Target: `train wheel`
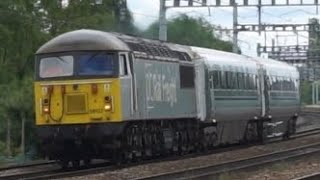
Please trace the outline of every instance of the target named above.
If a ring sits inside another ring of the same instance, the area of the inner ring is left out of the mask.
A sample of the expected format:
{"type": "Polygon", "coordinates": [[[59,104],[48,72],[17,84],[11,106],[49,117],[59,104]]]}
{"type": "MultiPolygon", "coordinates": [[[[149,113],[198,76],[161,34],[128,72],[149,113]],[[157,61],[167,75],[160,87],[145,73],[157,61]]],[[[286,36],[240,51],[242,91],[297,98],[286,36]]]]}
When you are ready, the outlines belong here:
{"type": "Polygon", "coordinates": [[[59,160],[59,165],[60,165],[62,169],[67,169],[69,165],[69,161],[67,160],[59,160]]]}
{"type": "Polygon", "coordinates": [[[143,147],[142,144],[143,138],[140,126],[139,125],[138,123],[137,125],[133,127],[132,135],[134,138],[134,140],[132,146],[134,151],[133,154],[133,160],[136,161],[140,161],[142,156],[143,147]]]}
{"type": "Polygon", "coordinates": [[[75,169],[79,169],[80,167],[80,160],[72,160],[72,167],[75,169]]]}
{"type": "Polygon", "coordinates": [[[91,159],[84,159],[83,162],[85,167],[90,167],[91,165],[91,159]]]}
{"type": "Polygon", "coordinates": [[[125,132],[124,135],[124,146],[122,147],[123,153],[123,154],[120,153],[118,157],[121,158],[122,154],[123,156],[123,160],[126,162],[131,162],[132,160],[133,155],[132,154],[133,149],[132,145],[134,140],[133,139],[132,133],[131,131],[131,127],[128,127],[125,132]]]}
{"type": "Polygon", "coordinates": [[[157,155],[158,151],[157,148],[158,150],[157,143],[157,135],[156,128],[152,125],[154,124],[150,124],[150,126],[149,126],[151,133],[150,131],[151,135],[151,151],[153,156],[157,155]]]}
{"type": "Polygon", "coordinates": [[[290,136],[296,133],[296,120],[298,119],[294,118],[290,118],[292,119],[288,120],[286,131],[284,134],[283,139],[287,139],[291,137],[290,136]]]}
{"type": "Polygon", "coordinates": [[[246,143],[251,143],[257,141],[258,137],[257,123],[255,122],[248,122],[247,127],[245,133],[245,135],[244,139],[246,143]]]}
{"type": "Polygon", "coordinates": [[[143,136],[139,124],[135,124],[133,125],[128,127],[126,131],[125,132],[125,145],[124,149],[125,159],[126,159],[130,162],[131,161],[140,161],[142,156],[143,150],[143,136]]]}
{"type": "Polygon", "coordinates": [[[264,144],[268,142],[268,133],[270,133],[270,128],[269,130],[266,124],[266,122],[260,121],[257,123],[258,139],[262,144],[264,144]]]}
{"type": "Polygon", "coordinates": [[[216,131],[214,131],[215,132],[212,132],[211,136],[212,142],[212,144],[213,142],[212,147],[216,147],[218,144],[218,135],[216,131]]]}
{"type": "Polygon", "coordinates": [[[208,138],[207,133],[205,133],[203,129],[202,131],[201,129],[199,137],[199,141],[201,142],[201,146],[200,147],[201,151],[206,152],[208,149],[208,138]]]}
{"type": "Polygon", "coordinates": [[[180,155],[182,155],[186,154],[188,144],[187,133],[186,128],[184,124],[180,124],[179,130],[180,134],[179,132],[180,138],[180,155]]]}
{"type": "Polygon", "coordinates": [[[143,150],[144,148],[143,154],[143,158],[146,159],[150,158],[152,155],[152,148],[151,150],[152,142],[152,135],[151,128],[148,128],[148,125],[145,125],[142,127],[143,131],[143,150]]]}

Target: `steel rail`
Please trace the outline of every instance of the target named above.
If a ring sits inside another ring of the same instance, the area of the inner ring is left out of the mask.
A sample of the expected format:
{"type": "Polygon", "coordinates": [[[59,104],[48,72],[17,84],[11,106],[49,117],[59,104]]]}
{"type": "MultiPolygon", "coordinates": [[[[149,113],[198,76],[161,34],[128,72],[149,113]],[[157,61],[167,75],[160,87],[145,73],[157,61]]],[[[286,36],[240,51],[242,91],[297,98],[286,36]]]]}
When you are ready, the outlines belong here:
{"type": "Polygon", "coordinates": [[[300,157],[306,155],[311,155],[320,152],[320,143],[315,143],[313,144],[299,147],[276,152],[243,159],[235,161],[230,161],[225,163],[212,165],[201,167],[194,168],[180,171],[166,173],[155,175],[144,177],[137,178],[134,180],[155,180],[176,179],[192,179],[209,178],[214,179],[212,178],[217,177],[223,173],[233,172],[235,171],[244,170],[250,168],[255,168],[281,161],[300,157]]]}
{"type": "Polygon", "coordinates": [[[54,169],[50,170],[46,169],[39,171],[26,172],[24,173],[13,174],[1,176],[0,177],[1,180],[3,179],[4,180],[13,180],[22,179],[26,179],[34,177],[42,176],[48,174],[55,174],[61,172],[59,171],[63,171],[59,168],[54,169]]]}
{"type": "Polygon", "coordinates": [[[68,170],[64,170],[59,167],[51,169],[52,170],[45,169],[40,171],[34,172],[25,173],[8,175],[9,176],[0,176],[0,179],[13,180],[19,179],[28,180],[50,179],[57,178],[64,178],[78,176],[103,172],[116,169],[117,167],[118,166],[113,166],[107,165],[104,163],[100,163],[102,164],[95,165],[90,168],[84,168],[76,170],[71,170],[73,169],[68,170]]]}
{"type": "Polygon", "coordinates": [[[293,179],[294,180],[319,180],[320,178],[320,172],[316,173],[315,173],[300,177],[293,179]]]}
{"type": "Polygon", "coordinates": [[[56,161],[48,161],[44,160],[40,160],[38,161],[34,161],[26,163],[22,163],[18,164],[19,163],[9,165],[1,166],[0,167],[0,172],[3,171],[15,169],[26,168],[38,166],[48,165],[52,164],[56,164],[56,161]]]}
{"type": "Polygon", "coordinates": [[[97,167],[87,168],[78,170],[70,171],[64,171],[60,170],[60,171],[43,174],[41,174],[30,176],[26,178],[25,177],[22,179],[27,180],[43,180],[61,178],[65,178],[79,176],[94,174],[100,173],[103,172],[110,171],[114,170],[119,169],[119,166],[108,164],[110,165],[100,165],[97,167]]]}
{"type": "Polygon", "coordinates": [[[316,128],[315,128],[302,131],[296,132],[297,133],[293,135],[288,139],[294,139],[303,137],[308,136],[319,134],[320,134],[320,127],[316,128]]]}

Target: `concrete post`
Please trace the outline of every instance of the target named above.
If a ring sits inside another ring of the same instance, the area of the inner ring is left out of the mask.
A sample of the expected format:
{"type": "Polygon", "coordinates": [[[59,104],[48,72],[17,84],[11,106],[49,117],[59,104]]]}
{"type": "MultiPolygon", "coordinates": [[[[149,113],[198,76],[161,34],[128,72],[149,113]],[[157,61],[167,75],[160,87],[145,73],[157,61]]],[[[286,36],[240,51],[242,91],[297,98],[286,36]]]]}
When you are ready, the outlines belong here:
{"type": "Polygon", "coordinates": [[[237,29],[238,21],[238,13],[237,4],[235,1],[233,4],[233,51],[234,53],[238,53],[238,33],[237,29]]]}
{"type": "Polygon", "coordinates": [[[159,17],[159,40],[166,41],[167,39],[167,30],[166,13],[165,0],[160,0],[160,4],[159,17]]]}

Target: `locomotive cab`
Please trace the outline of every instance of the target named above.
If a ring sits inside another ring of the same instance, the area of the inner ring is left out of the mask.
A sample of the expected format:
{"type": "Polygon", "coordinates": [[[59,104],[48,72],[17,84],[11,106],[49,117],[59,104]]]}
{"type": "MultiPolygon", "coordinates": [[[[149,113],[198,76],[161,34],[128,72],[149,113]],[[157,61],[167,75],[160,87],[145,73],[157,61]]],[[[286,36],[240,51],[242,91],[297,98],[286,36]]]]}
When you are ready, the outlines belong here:
{"type": "Polygon", "coordinates": [[[130,67],[127,53],[99,51],[97,52],[84,52],[62,53],[39,55],[36,62],[36,80],[35,84],[36,100],[36,113],[37,117],[36,122],[37,125],[55,124],[73,124],[109,122],[117,122],[121,120],[121,111],[120,107],[121,102],[120,87],[121,82],[120,78],[130,81],[131,77],[130,67]]]}

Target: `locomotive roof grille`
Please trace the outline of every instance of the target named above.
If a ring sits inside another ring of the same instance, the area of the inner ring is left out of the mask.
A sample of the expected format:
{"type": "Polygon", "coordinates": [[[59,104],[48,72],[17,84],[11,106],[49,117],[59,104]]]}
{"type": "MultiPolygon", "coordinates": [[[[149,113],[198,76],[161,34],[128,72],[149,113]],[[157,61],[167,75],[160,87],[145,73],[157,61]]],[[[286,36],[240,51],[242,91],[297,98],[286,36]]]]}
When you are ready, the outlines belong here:
{"type": "Polygon", "coordinates": [[[182,60],[187,61],[191,61],[191,59],[189,55],[185,52],[174,51],[177,53],[179,59],[182,60]]]}
{"type": "MultiPolygon", "coordinates": [[[[142,52],[146,53],[146,55],[150,56],[161,57],[166,57],[174,59],[178,59],[182,61],[191,61],[191,59],[187,53],[178,51],[174,51],[168,48],[167,46],[155,44],[153,43],[148,43],[144,42],[140,43],[132,42],[126,42],[127,44],[133,51],[142,52]]],[[[160,58],[162,59],[164,58],[160,58]]]]}

